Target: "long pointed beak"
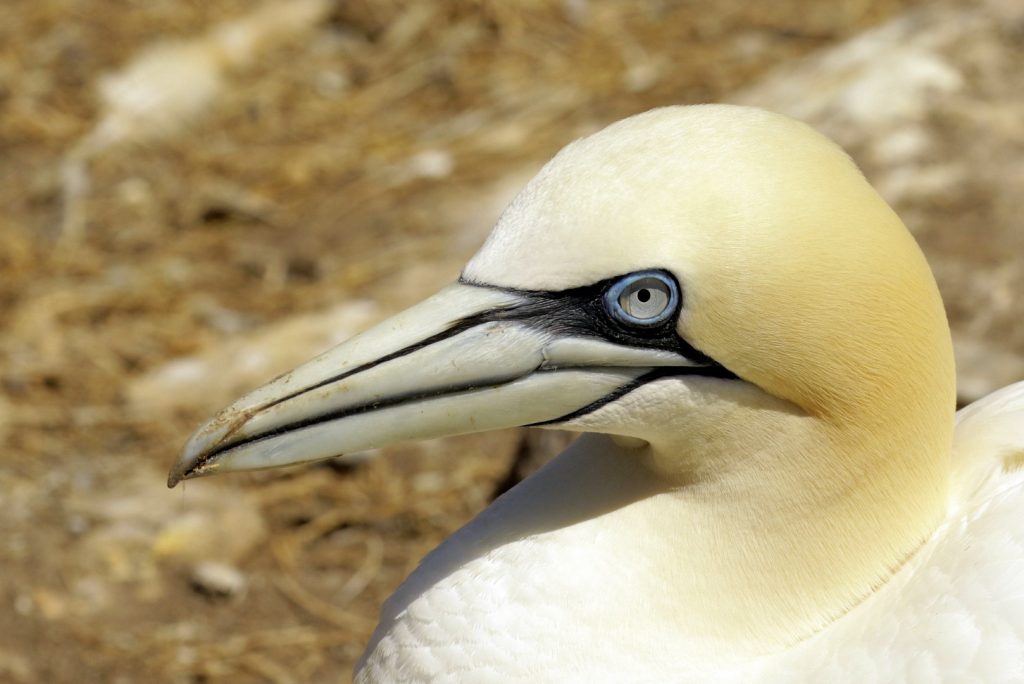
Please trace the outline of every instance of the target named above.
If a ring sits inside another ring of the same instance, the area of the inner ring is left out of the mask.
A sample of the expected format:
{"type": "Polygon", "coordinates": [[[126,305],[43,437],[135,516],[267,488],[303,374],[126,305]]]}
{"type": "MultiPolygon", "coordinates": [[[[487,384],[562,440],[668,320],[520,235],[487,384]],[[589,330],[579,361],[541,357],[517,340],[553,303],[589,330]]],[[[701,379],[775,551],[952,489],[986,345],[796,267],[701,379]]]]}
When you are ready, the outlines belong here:
{"type": "Polygon", "coordinates": [[[193,434],[167,479],[170,487],[185,479],[214,473],[267,468],[318,460],[398,442],[563,420],[582,413],[628,391],[652,374],[669,369],[707,365],[670,350],[616,344],[573,326],[559,325],[555,301],[526,293],[458,283],[259,388],[216,415],[193,434]]]}

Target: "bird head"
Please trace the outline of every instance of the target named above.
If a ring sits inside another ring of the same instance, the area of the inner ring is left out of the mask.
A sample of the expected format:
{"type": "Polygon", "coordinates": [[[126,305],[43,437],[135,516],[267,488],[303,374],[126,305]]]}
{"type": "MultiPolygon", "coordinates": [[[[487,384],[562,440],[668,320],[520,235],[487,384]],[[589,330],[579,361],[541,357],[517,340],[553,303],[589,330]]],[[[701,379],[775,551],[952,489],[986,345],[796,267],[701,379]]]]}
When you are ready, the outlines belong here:
{"type": "MultiPolygon", "coordinates": [[[[401,441],[523,425],[552,426],[626,436],[623,444],[663,446],[663,453],[733,434],[746,434],[752,443],[793,419],[842,430],[881,431],[940,444],[950,440],[954,400],[951,343],[941,301],[927,264],[912,237],[843,151],[806,125],[760,110],[727,105],[662,108],[627,119],[567,146],[533,178],[507,209],[455,285],[247,395],[195,432],[168,483],[213,472],[252,469],[321,459],[401,441]]],[[[675,469],[699,469],[702,464],[688,456],[675,469]]]]}

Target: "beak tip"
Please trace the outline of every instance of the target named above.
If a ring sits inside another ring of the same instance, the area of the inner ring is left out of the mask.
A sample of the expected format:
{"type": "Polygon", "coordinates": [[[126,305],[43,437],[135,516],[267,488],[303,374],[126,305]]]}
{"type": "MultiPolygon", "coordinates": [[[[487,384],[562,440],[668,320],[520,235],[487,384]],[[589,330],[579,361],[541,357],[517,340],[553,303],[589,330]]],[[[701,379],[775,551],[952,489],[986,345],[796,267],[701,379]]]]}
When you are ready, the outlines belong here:
{"type": "Polygon", "coordinates": [[[167,474],[167,488],[172,489],[180,482],[200,475],[202,471],[202,461],[207,452],[198,447],[195,440],[200,431],[197,431],[197,435],[193,435],[186,444],[177,460],[167,474]]]}
{"type": "Polygon", "coordinates": [[[182,481],[208,474],[218,468],[217,460],[209,461],[209,455],[228,439],[250,415],[233,407],[229,407],[218,414],[212,419],[198,427],[189,438],[182,450],[181,454],[168,473],[167,486],[172,489],[182,481]]]}
{"type": "Polygon", "coordinates": [[[195,458],[189,458],[186,454],[175,463],[171,468],[168,474],[167,481],[167,488],[172,489],[179,483],[184,480],[188,479],[194,475],[193,469],[195,465],[195,458]]]}

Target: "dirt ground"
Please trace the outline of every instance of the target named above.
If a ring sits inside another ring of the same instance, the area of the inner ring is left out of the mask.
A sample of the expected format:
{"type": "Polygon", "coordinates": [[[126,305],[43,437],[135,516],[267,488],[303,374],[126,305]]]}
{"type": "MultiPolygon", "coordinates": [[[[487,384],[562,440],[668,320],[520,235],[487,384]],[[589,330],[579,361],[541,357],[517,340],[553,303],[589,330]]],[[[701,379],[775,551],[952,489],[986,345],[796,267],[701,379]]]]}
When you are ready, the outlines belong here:
{"type": "Polygon", "coordinates": [[[606,122],[659,105],[721,100],[776,66],[844,39],[907,8],[910,0],[784,0],[772,3],[585,0],[439,3],[416,0],[354,0],[314,9],[302,27],[283,23],[225,57],[217,26],[260,11],[244,0],[194,1],[6,0],[0,12],[0,599],[0,682],[326,682],[347,680],[383,601],[424,553],[486,505],[509,470],[522,436],[516,431],[389,449],[363,465],[314,467],[210,480],[167,493],[162,478],[190,431],[237,390],[211,372],[186,394],[154,398],[149,379],[173,361],[226,348],[219,364],[228,376],[237,359],[225,345],[306,312],[321,312],[349,299],[366,302],[372,319],[412,302],[453,277],[486,231],[509,187],[569,140],[606,122]],[[166,121],[151,110],[105,137],[94,131],[118,112],[102,94],[103,75],[121,72],[153,45],[165,43],[166,68],[141,88],[168,92],[166,121]],[[177,523],[198,511],[196,528],[177,523]]]}

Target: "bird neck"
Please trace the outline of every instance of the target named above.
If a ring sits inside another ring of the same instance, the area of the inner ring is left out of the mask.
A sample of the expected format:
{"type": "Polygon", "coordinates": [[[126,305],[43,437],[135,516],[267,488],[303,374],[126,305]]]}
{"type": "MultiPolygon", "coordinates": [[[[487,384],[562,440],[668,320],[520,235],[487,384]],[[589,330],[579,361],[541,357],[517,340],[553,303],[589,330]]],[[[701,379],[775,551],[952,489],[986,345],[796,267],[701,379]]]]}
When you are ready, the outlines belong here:
{"type": "Polygon", "coordinates": [[[670,495],[662,498],[660,519],[673,521],[671,555],[679,570],[673,574],[673,589],[684,631],[734,651],[767,652],[803,639],[851,609],[886,581],[934,531],[944,517],[947,499],[952,422],[927,428],[919,421],[850,421],[835,423],[796,412],[788,413],[743,407],[724,424],[687,425],[682,438],[655,441],[643,451],[646,466],[669,484],[670,495]]]}

